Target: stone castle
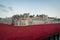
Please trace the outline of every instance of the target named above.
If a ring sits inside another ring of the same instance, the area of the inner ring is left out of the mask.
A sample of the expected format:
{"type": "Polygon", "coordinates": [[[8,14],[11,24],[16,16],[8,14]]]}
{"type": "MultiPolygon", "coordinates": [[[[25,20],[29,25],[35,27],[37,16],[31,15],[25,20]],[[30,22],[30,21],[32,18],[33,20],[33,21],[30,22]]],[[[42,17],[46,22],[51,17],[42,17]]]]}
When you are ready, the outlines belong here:
{"type": "Polygon", "coordinates": [[[36,15],[30,15],[29,13],[25,13],[22,15],[23,14],[19,15],[14,15],[10,18],[6,18],[2,21],[1,19],[0,22],[0,23],[11,24],[12,25],[19,26],[23,26],[32,25],[45,24],[58,23],[60,23],[60,19],[52,17],[48,17],[48,15],[40,14],[42,15],[38,15],[34,16],[36,15]]]}

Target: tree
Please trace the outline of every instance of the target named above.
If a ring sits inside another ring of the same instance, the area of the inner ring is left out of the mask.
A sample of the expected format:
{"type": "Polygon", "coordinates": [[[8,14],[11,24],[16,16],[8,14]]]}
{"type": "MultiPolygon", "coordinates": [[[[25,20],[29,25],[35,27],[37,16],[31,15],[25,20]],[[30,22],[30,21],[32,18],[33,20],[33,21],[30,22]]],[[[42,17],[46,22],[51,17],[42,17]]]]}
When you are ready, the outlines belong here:
{"type": "Polygon", "coordinates": [[[1,17],[0,20],[2,19],[1,17]]]}

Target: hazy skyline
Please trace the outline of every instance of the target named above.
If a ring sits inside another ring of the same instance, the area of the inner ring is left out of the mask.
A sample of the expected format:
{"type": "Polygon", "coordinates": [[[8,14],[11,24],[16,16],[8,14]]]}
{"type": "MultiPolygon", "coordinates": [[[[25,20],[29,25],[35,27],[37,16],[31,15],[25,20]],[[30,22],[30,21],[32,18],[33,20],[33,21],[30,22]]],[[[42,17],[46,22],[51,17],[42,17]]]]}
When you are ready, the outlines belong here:
{"type": "Polygon", "coordinates": [[[39,14],[40,15],[41,14],[45,14],[51,17],[59,17],[60,19],[60,0],[0,0],[0,17],[9,17],[15,14],[19,14],[28,13],[36,15],[39,14]]]}

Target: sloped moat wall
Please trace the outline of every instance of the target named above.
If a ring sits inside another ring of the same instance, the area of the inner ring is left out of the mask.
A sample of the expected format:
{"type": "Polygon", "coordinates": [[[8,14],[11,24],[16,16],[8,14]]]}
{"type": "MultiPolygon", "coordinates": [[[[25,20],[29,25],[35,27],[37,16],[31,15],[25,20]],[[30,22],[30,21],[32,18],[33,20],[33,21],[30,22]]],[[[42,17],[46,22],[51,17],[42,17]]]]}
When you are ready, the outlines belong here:
{"type": "Polygon", "coordinates": [[[0,40],[40,40],[50,37],[48,36],[58,35],[56,34],[60,33],[60,24],[48,24],[38,25],[26,26],[16,26],[4,24],[0,24],[0,40]]]}

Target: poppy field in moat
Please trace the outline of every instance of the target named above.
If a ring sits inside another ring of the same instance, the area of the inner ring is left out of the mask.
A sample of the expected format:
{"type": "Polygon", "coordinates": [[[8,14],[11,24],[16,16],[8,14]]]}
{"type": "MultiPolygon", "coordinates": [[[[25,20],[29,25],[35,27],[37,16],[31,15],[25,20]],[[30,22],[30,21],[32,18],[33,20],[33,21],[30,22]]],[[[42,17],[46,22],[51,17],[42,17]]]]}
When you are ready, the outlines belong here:
{"type": "Polygon", "coordinates": [[[4,24],[0,24],[0,40],[42,40],[48,38],[49,36],[58,35],[56,34],[60,33],[60,23],[56,24],[48,24],[36,25],[24,26],[16,26],[4,24]]]}

